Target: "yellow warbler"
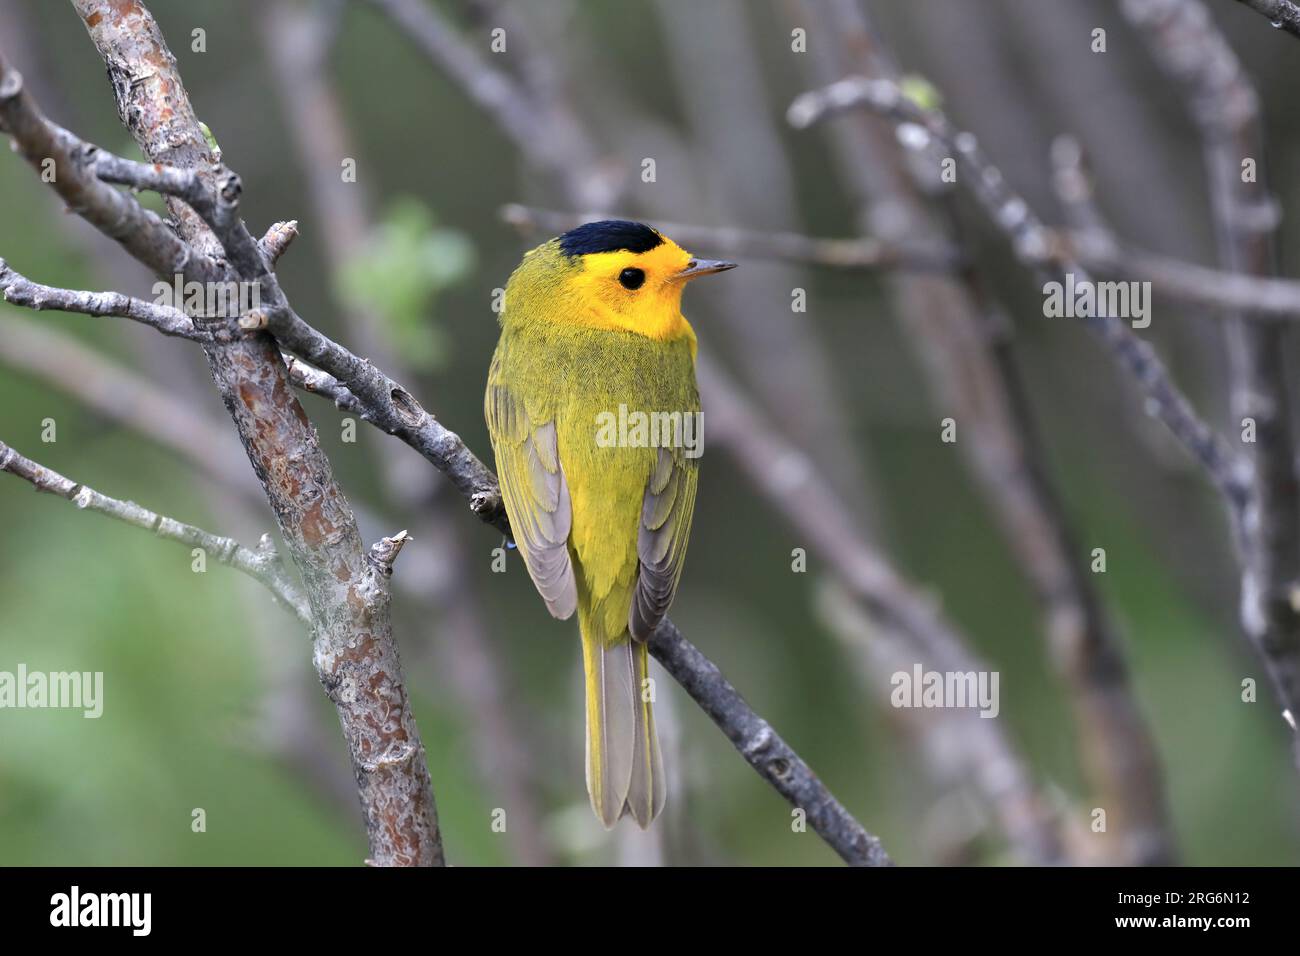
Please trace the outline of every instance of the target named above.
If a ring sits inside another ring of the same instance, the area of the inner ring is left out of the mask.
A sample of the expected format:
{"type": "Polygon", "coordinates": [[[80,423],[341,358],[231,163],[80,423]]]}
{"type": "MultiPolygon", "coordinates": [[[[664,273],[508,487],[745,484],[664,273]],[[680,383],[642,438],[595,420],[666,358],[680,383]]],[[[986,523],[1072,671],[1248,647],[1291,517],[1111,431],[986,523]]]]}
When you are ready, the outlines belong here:
{"type": "Polygon", "coordinates": [[[693,277],[733,268],[732,263],[694,258],[664,235],[640,223],[610,220],[585,224],[528,252],[507,285],[499,340],[489,374],[484,406],[505,506],[520,554],[551,615],[564,620],[577,611],[582,641],[586,694],[586,777],[593,810],[608,829],[626,812],[644,829],[663,808],[666,789],[649,688],[647,641],[673,601],[682,567],[696,494],[700,407],[694,369],[697,338],[679,309],[683,287],[693,277]]]}

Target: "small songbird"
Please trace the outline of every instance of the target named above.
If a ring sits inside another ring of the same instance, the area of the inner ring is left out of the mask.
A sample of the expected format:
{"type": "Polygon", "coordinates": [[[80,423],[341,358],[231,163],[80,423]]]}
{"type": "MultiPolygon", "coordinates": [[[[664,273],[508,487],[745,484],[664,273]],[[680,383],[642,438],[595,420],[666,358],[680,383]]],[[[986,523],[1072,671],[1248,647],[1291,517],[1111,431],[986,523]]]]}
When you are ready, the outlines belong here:
{"type": "Polygon", "coordinates": [[[644,829],[662,809],[667,791],[651,703],[646,642],[673,602],[682,568],[696,495],[700,406],[695,374],[696,336],[679,309],[683,287],[692,278],[733,268],[733,263],[695,258],[658,231],[637,222],[610,220],[587,223],[528,252],[507,283],[499,340],[488,376],[485,410],[504,503],[518,549],[551,615],[564,620],[577,611],[583,651],[586,697],[586,779],[593,810],[608,829],[626,812],[644,829]]]}

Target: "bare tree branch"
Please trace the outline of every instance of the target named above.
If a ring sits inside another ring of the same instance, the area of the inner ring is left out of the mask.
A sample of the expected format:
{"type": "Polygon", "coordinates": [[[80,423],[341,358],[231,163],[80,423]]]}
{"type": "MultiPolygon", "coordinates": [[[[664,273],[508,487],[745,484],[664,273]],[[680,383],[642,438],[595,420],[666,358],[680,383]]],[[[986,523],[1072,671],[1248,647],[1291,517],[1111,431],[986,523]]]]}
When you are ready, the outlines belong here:
{"type": "MultiPolygon", "coordinates": [[[[335,706],[354,767],[373,860],[380,865],[441,864],[443,859],[431,786],[421,741],[409,705],[392,632],[387,582],[365,558],[356,521],[307,418],[297,402],[274,341],[256,333],[222,345],[204,345],[212,375],[275,514],[287,547],[304,580],[315,622],[314,658],[321,681],[335,706]]],[[[134,243],[144,262],[165,278],[182,266],[224,258],[230,264],[213,278],[261,283],[273,309],[287,307],[256,240],[251,239],[238,216],[239,179],[214,162],[171,55],[153,18],[139,0],[73,0],[107,66],[120,116],[152,163],[192,171],[212,192],[168,201],[179,230],[164,256],[151,246],[134,243]]],[[[12,109],[14,103],[29,105],[23,96],[0,97],[0,115],[28,158],[37,161],[51,137],[38,112],[12,109]]],[[[21,89],[0,69],[0,90],[21,89]]],[[[101,216],[91,221],[109,234],[117,225],[101,216]]],[[[81,184],[86,177],[63,177],[58,182],[81,184]]]]}
{"type": "Polygon", "coordinates": [[[66,201],[68,207],[109,237],[120,243],[130,254],[160,276],[182,275],[200,282],[217,276],[219,269],[209,257],[197,255],[156,214],[140,205],[133,197],[101,181],[98,172],[98,150],[44,119],[25,89],[20,75],[0,61],[0,131],[12,137],[22,155],[41,172],[54,175],[49,185],[66,201]]]}
{"type": "Polygon", "coordinates": [[[299,231],[297,220],[277,222],[271,226],[260,242],[261,248],[268,265],[274,265],[288,247],[298,235],[299,231]]]}
{"type": "MultiPolygon", "coordinates": [[[[1268,537],[1263,549],[1251,538],[1260,533],[1259,477],[1255,469],[1204,422],[1173,381],[1152,348],[1130,330],[1123,319],[1109,314],[1086,318],[1147,396],[1149,412],[1159,418],[1199,463],[1224,498],[1233,532],[1247,564],[1243,576],[1243,625],[1263,658],[1286,712],[1294,715],[1300,687],[1300,652],[1292,624],[1299,616],[1291,604],[1297,550],[1286,543],[1295,538],[1297,522],[1286,519],[1295,497],[1291,461],[1279,462],[1264,482],[1281,521],[1263,531],[1268,537]]],[[[999,171],[990,163],[971,134],[956,131],[940,111],[920,108],[890,82],[851,77],[797,99],[788,112],[794,126],[807,126],[828,115],[862,106],[902,122],[915,124],[953,150],[964,173],[962,177],[996,225],[1007,234],[1019,259],[1031,267],[1050,270],[1052,274],[1073,273],[1076,283],[1090,279],[1082,264],[1051,248],[1052,235],[1028,204],[1009,187],[999,171]]],[[[1237,361],[1258,371],[1243,376],[1273,394],[1282,351],[1268,352],[1241,322],[1237,361]]],[[[1232,218],[1236,229],[1272,230],[1271,218],[1256,211],[1232,218]]],[[[1283,406],[1265,401],[1251,405],[1272,424],[1286,414],[1283,406]]],[[[1232,101],[1236,120],[1249,122],[1251,99],[1243,100],[1239,85],[1232,101]]],[[[1239,236],[1229,242],[1255,242],[1251,253],[1257,266],[1268,243],[1239,236]]],[[[1219,200],[1221,209],[1258,203],[1257,196],[1219,200]]],[[[1218,167],[1240,169],[1236,158],[1230,165],[1222,157],[1218,167]]],[[[1240,84],[1238,77],[1228,72],[1226,83],[1240,84]]],[[[1232,155],[1245,158],[1249,151],[1239,150],[1232,155]]],[[[1224,75],[1221,59],[1216,80],[1224,75]]],[[[1219,57],[1221,49],[1205,52],[1219,57]]]]}
{"type": "Polygon", "coordinates": [[[1079,261],[1095,274],[1108,277],[1151,282],[1153,293],[1167,301],[1197,308],[1240,313],[1247,320],[1300,320],[1300,281],[1283,278],[1261,277],[1229,272],[1192,263],[1140,249],[1115,237],[1113,242],[1102,243],[1094,232],[1055,232],[1052,244],[1063,261],[1079,261]]]}
{"type": "Polygon", "coordinates": [[[1236,1],[1268,18],[1275,29],[1281,29],[1294,36],[1300,37],[1300,6],[1291,0],[1236,0],[1236,1]]]}
{"type": "MultiPolygon", "coordinates": [[[[417,607],[417,620],[437,620],[438,640],[424,643],[441,684],[470,717],[465,723],[474,743],[471,750],[485,788],[510,815],[508,838],[520,864],[540,867],[554,862],[537,804],[537,788],[529,777],[537,772],[530,723],[520,720],[506,665],[485,621],[471,569],[474,562],[456,515],[461,502],[449,493],[437,472],[383,445],[385,438],[377,431],[367,434],[384,488],[383,500],[413,516],[413,530],[431,560],[415,567],[421,585],[403,595],[417,607]]],[[[362,182],[345,182],[334,172],[341,158],[358,156],[358,148],[330,71],[329,48],[338,17],[322,7],[272,0],[260,5],[258,21],[267,63],[281,95],[285,125],[296,148],[321,246],[329,271],[337,278],[371,243],[377,228],[370,192],[362,182]]],[[[416,377],[392,345],[386,316],[366,300],[350,301],[342,314],[359,351],[400,380],[413,381],[416,377]]],[[[294,380],[298,359],[290,360],[290,378],[294,380]]],[[[410,567],[399,581],[415,578],[410,567]]]]}
{"type": "Polygon", "coordinates": [[[94,316],[111,316],[127,318],[149,326],[166,335],[197,341],[212,341],[212,332],[197,329],[185,312],[163,305],[158,305],[115,292],[74,291],[52,287],[33,282],[12,269],[4,260],[0,258],[0,293],[6,302],[39,311],[48,309],[94,316]]]}
{"type": "MultiPolygon", "coordinates": [[[[1242,313],[1223,314],[1233,426],[1254,423],[1254,441],[1242,443],[1250,463],[1251,499],[1243,514],[1239,543],[1242,549],[1241,620],[1245,632],[1266,664],[1286,714],[1300,714],[1300,486],[1297,481],[1297,447],[1292,416],[1293,394],[1286,359],[1295,346],[1287,328],[1274,323],[1250,322],[1242,313]]],[[[1272,275],[1276,268],[1275,235],[1280,219],[1279,207],[1266,188],[1265,153],[1258,96],[1237,57],[1200,0],[1124,0],[1120,7],[1148,44],[1159,65],[1184,94],[1188,112],[1200,131],[1221,267],[1232,273],[1272,275]]],[[[1294,720],[1287,720],[1293,732],[1293,755],[1300,770],[1300,735],[1294,735],[1294,720]]]]}
{"type": "MultiPolygon", "coordinates": [[[[726,447],[763,496],[825,560],[827,569],[886,629],[908,636],[917,660],[944,672],[987,672],[990,668],[969,652],[960,634],[935,605],[893,570],[883,555],[842,523],[843,503],[810,460],[767,424],[714,364],[701,362],[701,389],[707,393],[711,440],[726,447]]],[[[995,720],[969,720],[964,738],[970,751],[977,754],[980,771],[975,781],[1018,855],[1028,863],[1044,865],[1063,862],[1063,849],[1051,813],[1038,794],[1027,769],[995,720]]]]}
{"type": "MultiPolygon", "coordinates": [[[[1025,265],[1057,277],[1069,271],[1077,282],[1091,280],[1082,263],[1052,253],[1052,234],[1020,195],[1016,194],[979,147],[973,134],[958,131],[940,111],[920,107],[890,81],[848,77],[818,91],[803,94],[790,106],[789,119],[798,128],[808,127],[829,116],[857,108],[867,108],[900,122],[916,124],[950,148],[963,172],[959,180],[968,186],[996,226],[1008,236],[1014,251],[1025,265]]],[[[1082,319],[1100,335],[1118,362],[1138,384],[1148,400],[1147,410],[1164,424],[1230,503],[1234,517],[1241,515],[1250,493],[1240,456],[1234,454],[1219,435],[1205,423],[1175,383],[1150,345],[1132,332],[1124,319],[1109,314],[1082,319]]]]}
{"type": "Polygon", "coordinates": [[[848,864],[870,866],[885,866],[893,864],[877,838],[866,832],[815,776],[809,767],[763,718],[756,715],[717,667],[695,648],[668,619],[663,620],[649,640],[649,650],[724,733],[751,766],[794,807],[805,810],[809,824],[848,864]]]}
{"type": "Polygon", "coordinates": [[[0,470],[14,475],[28,482],[39,491],[50,493],[74,503],[79,508],[107,516],[150,532],[164,539],[201,549],[220,563],[238,570],[263,585],[304,624],[310,627],[313,622],[307,598],[287,572],[270,536],[264,535],[255,551],[244,547],[232,538],[218,536],[196,527],[153,512],[133,502],[112,498],[62,475],[23,456],[0,440],[0,470]]]}
{"type": "MultiPolygon", "coordinates": [[[[937,406],[959,415],[969,437],[957,446],[1040,604],[1051,658],[1068,691],[1076,735],[1093,798],[1108,809],[1112,823],[1095,858],[1129,864],[1163,864],[1174,858],[1172,831],[1155,744],[1130,681],[1122,637],[1099,596],[1047,464],[1034,413],[1024,389],[1009,322],[971,266],[942,276],[893,273],[885,278],[901,323],[928,379],[937,406]]],[[[864,112],[827,127],[845,176],[861,206],[859,220],[867,230],[883,231],[888,241],[935,242],[962,235],[954,204],[948,201],[932,210],[927,198],[943,185],[919,175],[920,164],[909,162],[888,122],[864,112]]],[[[828,22],[812,21],[814,31],[841,36],[844,56],[837,58],[835,44],[819,44],[820,80],[832,79],[857,66],[867,75],[898,81],[899,72],[857,3],[830,2],[828,22]]],[[[822,8],[804,5],[800,22],[824,13],[822,8]]]]}

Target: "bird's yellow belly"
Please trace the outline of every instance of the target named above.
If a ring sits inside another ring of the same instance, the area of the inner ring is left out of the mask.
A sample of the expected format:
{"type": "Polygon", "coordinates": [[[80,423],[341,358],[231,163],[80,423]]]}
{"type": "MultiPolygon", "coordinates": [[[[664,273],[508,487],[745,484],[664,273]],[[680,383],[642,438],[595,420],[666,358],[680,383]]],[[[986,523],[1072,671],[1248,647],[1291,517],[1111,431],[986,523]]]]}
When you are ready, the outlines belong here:
{"type": "Polygon", "coordinates": [[[611,640],[621,635],[626,627],[638,569],[637,542],[641,521],[644,491],[658,453],[651,447],[602,446],[597,440],[595,418],[589,411],[577,420],[568,415],[558,430],[559,451],[569,489],[572,508],[570,551],[577,575],[580,601],[587,603],[602,632],[611,640]]]}

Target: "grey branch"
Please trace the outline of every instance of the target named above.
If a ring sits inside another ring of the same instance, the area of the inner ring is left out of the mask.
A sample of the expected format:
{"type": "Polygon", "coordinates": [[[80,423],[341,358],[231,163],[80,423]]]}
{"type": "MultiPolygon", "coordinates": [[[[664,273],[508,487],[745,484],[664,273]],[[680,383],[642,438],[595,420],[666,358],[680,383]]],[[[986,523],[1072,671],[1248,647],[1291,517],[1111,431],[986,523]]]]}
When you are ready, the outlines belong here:
{"type": "Polygon", "coordinates": [[[126,249],[134,257],[158,275],[170,277],[178,274],[201,281],[215,277],[218,270],[210,258],[197,254],[153,212],[144,208],[134,197],[99,179],[99,151],[46,120],[26,91],[20,74],[0,59],[0,130],[11,136],[21,154],[41,172],[53,170],[52,188],[64,199],[69,208],[126,249]]]}
{"type": "MultiPolygon", "coordinates": [[[[444,478],[433,468],[420,468],[382,444],[386,438],[375,430],[373,454],[388,503],[413,517],[413,533],[420,535],[420,562],[394,579],[422,620],[434,616],[441,625],[437,639],[422,645],[420,658],[468,713],[473,755],[485,785],[511,808],[510,841],[518,862],[535,867],[555,862],[543,828],[533,779],[536,727],[521,719],[504,662],[489,630],[471,570],[469,530],[456,519],[463,500],[448,492],[444,478]]],[[[342,7],[303,6],[291,0],[263,2],[258,22],[268,65],[283,104],[286,127],[297,153],[326,265],[332,273],[342,272],[369,245],[377,227],[372,195],[361,183],[342,183],[322,157],[357,156],[357,146],[329,58],[342,7]]],[[[358,302],[345,311],[346,332],[357,349],[401,382],[417,378],[392,344],[384,317],[372,303],[358,302]]],[[[520,58],[519,31],[507,10],[491,22],[509,30],[513,62],[520,58]]]]}
{"type": "MultiPolygon", "coordinates": [[[[989,671],[988,665],[974,657],[951,622],[924,594],[898,574],[883,555],[842,523],[846,505],[810,460],[761,417],[756,406],[748,402],[715,364],[700,362],[701,388],[714,442],[725,446],[764,498],[825,559],[827,569],[888,632],[905,635],[913,659],[941,671],[964,672],[989,671]]],[[[1030,864],[1043,865],[1063,862],[1063,850],[1052,814],[1035,788],[1029,772],[995,720],[976,719],[968,723],[963,741],[977,764],[976,783],[1018,856],[1030,864]]]]}
{"type": "Polygon", "coordinates": [[[1291,0],[1235,0],[1239,3],[1268,18],[1274,28],[1281,29],[1294,36],[1300,37],[1300,6],[1291,0]]]}
{"type": "Polygon", "coordinates": [[[22,455],[0,440],[0,471],[7,472],[30,483],[36,490],[52,494],[74,503],[78,508],[104,515],[153,533],[161,538],[201,549],[220,563],[240,571],[263,585],[304,624],[310,627],[313,621],[307,598],[287,572],[270,536],[264,534],[256,550],[250,550],[229,537],[218,536],[199,528],[153,512],[133,502],[115,499],[74,481],[22,455]]]}
{"type": "Polygon", "coordinates": [[[484,479],[491,472],[467,449],[462,441],[423,409],[409,391],[367,360],[359,357],[313,328],[294,311],[270,266],[261,244],[251,236],[238,213],[243,184],[235,173],[220,168],[211,189],[204,180],[173,170],[106,156],[100,151],[96,167],[98,174],[141,185],[181,199],[216,236],[240,278],[260,283],[262,309],[241,317],[238,325],[248,331],[268,329],[284,348],[340,380],[365,406],[364,418],[384,431],[403,439],[445,473],[468,500],[475,512],[504,531],[509,526],[494,480],[489,488],[484,479]]]}
{"type": "Polygon", "coordinates": [[[39,311],[49,309],[95,316],[123,317],[149,326],[166,335],[192,340],[211,341],[212,333],[197,329],[184,312],[168,306],[151,303],[115,292],[76,291],[46,286],[27,279],[9,266],[4,259],[0,259],[0,293],[6,302],[39,311]]]}
{"type": "MultiPolygon", "coordinates": [[[[948,271],[961,268],[964,263],[956,249],[917,243],[894,243],[871,238],[840,239],[812,237],[792,232],[765,232],[726,227],[710,227],[650,220],[650,224],[689,248],[707,249],[713,254],[790,261],[836,269],[859,270],[877,270],[948,271]]],[[[511,204],[502,208],[502,219],[522,230],[559,234],[589,220],[589,216],[511,204]]]]}
{"type": "Polygon", "coordinates": [[[377,571],[385,576],[391,576],[394,564],[403,547],[412,539],[407,531],[403,530],[390,537],[384,537],[371,547],[367,560],[377,571]]]}
{"type": "Polygon", "coordinates": [[[298,220],[275,222],[268,230],[259,243],[263,253],[269,265],[274,265],[299,233],[298,220]]]}
{"type": "MultiPolygon", "coordinates": [[[[1091,798],[1109,809],[1112,824],[1095,859],[1124,864],[1167,864],[1176,856],[1157,750],[1130,678],[1121,634],[1097,592],[1050,470],[1032,404],[1025,390],[1010,322],[975,271],[968,268],[941,275],[892,272],[885,285],[894,296],[898,317],[939,406],[957,410],[975,440],[958,443],[959,451],[1037,597],[1050,657],[1065,684],[1091,798]]],[[[850,189],[861,204],[859,222],[891,239],[939,240],[964,233],[952,202],[928,203],[936,186],[908,159],[888,121],[860,112],[826,129],[850,189]]],[[[824,15],[828,22],[807,24],[813,32],[833,31],[843,43],[820,45],[811,63],[822,65],[818,79],[830,80],[857,66],[866,75],[897,80],[898,70],[859,4],[839,1],[823,8],[805,3],[798,16],[824,15]]],[[[867,649],[857,639],[848,642],[869,669],[891,656],[881,648],[891,642],[883,635],[867,649]]],[[[925,743],[938,733],[941,739],[966,731],[961,721],[923,723],[922,754],[934,753],[925,743]]],[[[857,632],[850,615],[829,615],[840,635],[857,632]]]]}
{"type": "MultiPolygon", "coordinates": [[[[913,123],[951,149],[961,169],[960,181],[969,187],[994,224],[1007,236],[1017,257],[1026,265],[1057,278],[1072,272],[1076,281],[1091,281],[1083,263],[1062,255],[1050,245],[1053,234],[1022,197],[1015,193],[983,152],[973,134],[958,131],[940,111],[920,107],[890,81],[850,77],[798,97],[787,111],[790,123],[803,129],[832,115],[859,108],[871,109],[900,123],[913,123]]],[[[1214,486],[1228,499],[1236,514],[1245,509],[1250,493],[1242,461],[1201,417],[1173,380],[1152,347],[1133,332],[1124,319],[1108,314],[1085,319],[1147,398],[1147,410],[1163,424],[1207,474],[1214,486]]]]}
{"type": "Polygon", "coordinates": [[[866,831],[829,792],[800,757],[746,702],[709,659],[693,646],[669,620],[663,620],[650,639],[649,648],[652,654],[717,725],[754,769],[796,808],[805,811],[809,825],[850,865],[885,866],[893,864],[877,838],[866,831]]]}
{"type": "Polygon", "coordinates": [[[1261,320],[1273,319],[1300,320],[1300,281],[1283,278],[1261,277],[1229,272],[1154,253],[1121,241],[1101,244],[1095,234],[1077,231],[1057,232],[1053,244],[1064,258],[1079,261],[1096,274],[1108,277],[1151,282],[1153,291],[1168,301],[1202,309],[1243,313],[1245,318],[1261,320]]]}
{"type": "MultiPolygon", "coordinates": [[[[373,862],[383,865],[437,865],[444,860],[424,748],[411,711],[392,630],[387,579],[367,563],[354,514],[293,391],[274,340],[258,332],[202,346],[215,383],[268,499],[310,600],[314,622],[314,659],[319,677],[336,710],[351,757],[373,862]]],[[[216,281],[260,282],[273,308],[287,307],[267,263],[262,245],[250,236],[238,214],[239,179],[212,156],[172,56],[153,17],[139,0],[72,0],[107,68],[120,117],[156,169],[148,186],[164,191],[177,228],[164,252],[123,235],[121,223],[98,213],[105,200],[87,210],[73,200],[70,205],[103,231],[114,236],[161,276],[171,276],[182,264],[187,278],[208,273],[216,281]]],[[[71,199],[104,191],[120,200],[115,210],[139,218],[134,198],[104,184],[100,176],[127,178],[132,184],[150,175],[140,164],[108,161],[82,152],[69,177],[60,162],[56,189],[66,193],[69,179],[80,188],[71,199]],[[93,174],[83,166],[93,160],[93,174]]],[[[30,161],[37,163],[54,136],[25,95],[0,96],[0,119],[30,161]]],[[[9,72],[0,67],[0,91],[22,91],[9,72]]],[[[70,163],[69,145],[55,142],[70,163]]],[[[142,218],[142,229],[161,220],[142,218]]]]}
{"type": "Polygon", "coordinates": [[[364,420],[408,444],[444,473],[468,502],[472,511],[481,519],[508,534],[509,524],[494,474],[455,433],[444,427],[417,402],[412,394],[371,363],[328,338],[287,308],[272,313],[269,327],[283,348],[316,368],[299,363],[290,365],[290,373],[295,386],[330,397],[339,408],[358,414],[364,420]]]}
{"type": "MultiPolygon", "coordinates": [[[[1264,662],[1286,713],[1300,714],[1300,491],[1297,486],[1297,451],[1292,414],[1294,396],[1285,357],[1294,343],[1288,328],[1274,323],[1249,322],[1246,314],[1231,311],[1223,316],[1233,420],[1255,422],[1255,440],[1244,445],[1250,464],[1250,497],[1240,516],[1238,543],[1242,553],[1241,616],[1243,629],[1264,662]]],[[[1120,9],[1147,42],[1157,62],[1184,97],[1188,113],[1200,131],[1220,264],[1228,272],[1267,276],[1276,270],[1275,233],[1280,220],[1279,208],[1266,187],[1264,141],[1258,96],[1239,60],[1200,0],[1124,0],[1120,9]],[[1243,175],[1243,162],[1254,161],[1256,176],[1243,175]]],[[[1300,736],[1296,736],[1294,755],[1300,770],[1300,736]]]]}

